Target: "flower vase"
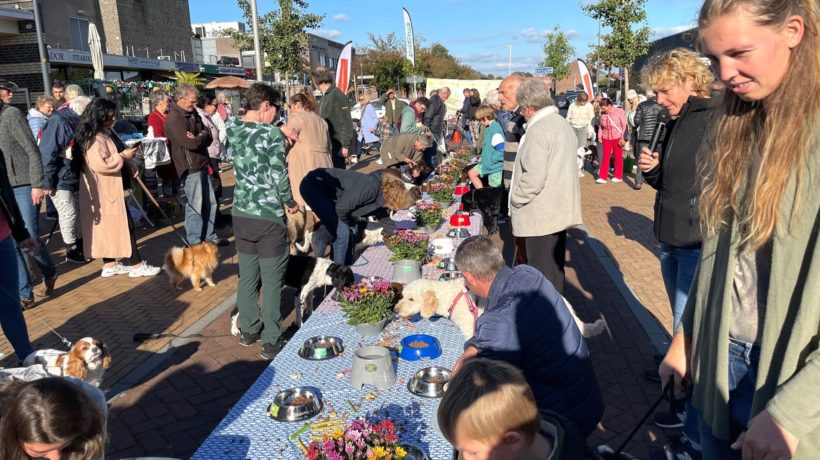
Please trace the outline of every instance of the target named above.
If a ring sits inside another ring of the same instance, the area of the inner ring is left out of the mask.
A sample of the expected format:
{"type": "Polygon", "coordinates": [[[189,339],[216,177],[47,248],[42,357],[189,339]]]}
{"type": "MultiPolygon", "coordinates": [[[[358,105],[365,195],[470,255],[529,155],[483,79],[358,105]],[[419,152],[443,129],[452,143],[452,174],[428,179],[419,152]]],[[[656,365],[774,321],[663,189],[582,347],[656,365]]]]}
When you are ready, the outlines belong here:
{"type": "Polygon", "coordinates": [[[379,335],[383,329],[387,321],[387,319],[372,323],[362,323],[354,325],[356,331],[360,336],[370,337],[379,335]]]}
{"type": "Polygon", "coordinates": [[[421,278],[421,262],[414,260],[399,260],[393,264],[393,272],[392,281],[404,284],[407,284],[413,281],[421,278]]]}

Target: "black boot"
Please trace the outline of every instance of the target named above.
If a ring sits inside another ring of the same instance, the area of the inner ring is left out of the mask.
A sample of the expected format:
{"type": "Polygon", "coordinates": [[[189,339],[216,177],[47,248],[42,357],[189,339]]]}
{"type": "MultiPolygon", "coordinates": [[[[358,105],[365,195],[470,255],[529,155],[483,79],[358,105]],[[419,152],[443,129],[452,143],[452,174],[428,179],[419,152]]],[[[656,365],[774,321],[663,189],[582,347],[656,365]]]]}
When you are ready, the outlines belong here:
{"type": "Polygon", "coordinates": [[[66,260],[69,262],[79,264],[84,264],[91,261],[85,257],[83,251],[83,239],[79,239],[73,244],[67,246],[66,251],[66,260]]]}

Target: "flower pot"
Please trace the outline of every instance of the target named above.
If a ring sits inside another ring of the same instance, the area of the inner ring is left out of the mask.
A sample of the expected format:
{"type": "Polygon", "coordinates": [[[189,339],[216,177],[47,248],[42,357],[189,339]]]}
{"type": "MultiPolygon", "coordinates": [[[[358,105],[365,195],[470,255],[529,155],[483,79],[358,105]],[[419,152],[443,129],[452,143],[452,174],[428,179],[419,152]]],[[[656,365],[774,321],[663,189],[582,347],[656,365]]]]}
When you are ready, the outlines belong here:
{"type": "Polygon", "coordinates": [[[354,355],[351,370],[351,376],[350,385],[356,388],[360,388],[364,385],[374,385],[381,390],[392,386],[396,379],[396,375],[390,352],[387,348],[378,346],[361,347],[354,355]]]}
{"type": "Polygon", "coordinates": [[[407,284],[413,281],[421,278],[421,273],[420,271],[421,265],[420,261],[410,260],[399,260],[393,264],[393,272],[392,281],[404,284],[407,284]]]}
{"type": "Polygon", "coordinates": [[[375,336],[379,335],[383,329],[387,321],[386,319],[375,323],[363,323],[354,325],[355,330],[359,335],[368,337],[375,336]]]}

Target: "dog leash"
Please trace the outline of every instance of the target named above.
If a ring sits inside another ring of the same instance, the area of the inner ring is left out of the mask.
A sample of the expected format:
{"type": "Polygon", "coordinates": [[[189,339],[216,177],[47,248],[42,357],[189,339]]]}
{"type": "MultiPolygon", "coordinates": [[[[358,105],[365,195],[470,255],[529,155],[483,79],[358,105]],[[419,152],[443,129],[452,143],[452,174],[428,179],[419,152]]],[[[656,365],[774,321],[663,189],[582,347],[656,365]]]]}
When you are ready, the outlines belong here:
{"type": "Polygon", "coordinates": [[[62,343],[66,345],[68,350],[71,350],[73,347],[73,343],[63,336],[50,326],[42,319],[37,316],[34,316],[34,318],[41,322],[44,325],[54,334],[59,337],[62,343]]]}
{"type": "Polygon", "coordinates": [[[143,190],[149,199],[156,207],[159,211],[163,217],[169,224],[173,230],[175,234],[179,237],[185,246],[189,248],[191,247],[186,238],[184,238],[172,221],[167,215],[153,196],[153,195],[146,186],[143,182],[139,176],[133,177],[143,190]]]}

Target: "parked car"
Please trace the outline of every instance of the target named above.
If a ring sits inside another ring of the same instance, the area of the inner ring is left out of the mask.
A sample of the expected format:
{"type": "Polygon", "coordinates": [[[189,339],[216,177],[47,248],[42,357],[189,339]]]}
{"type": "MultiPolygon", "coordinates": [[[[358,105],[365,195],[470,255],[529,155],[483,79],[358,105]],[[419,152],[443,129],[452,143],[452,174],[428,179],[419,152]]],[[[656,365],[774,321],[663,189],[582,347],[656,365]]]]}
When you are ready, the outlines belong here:
{"type": "MultiPolygon", "coordinates": [[[[354,120],[360,120],[362,116],[363,112],[363,107],[358,103],[351,107],[351,118],[354,120]]],[[[377,101],[369,102],[375,109],[376,113],[379,118],[385,115],[386,111],[385,106],[381,103],[377,101]]]]}

